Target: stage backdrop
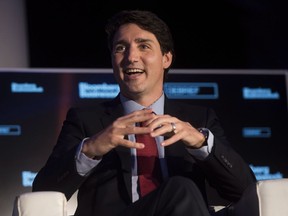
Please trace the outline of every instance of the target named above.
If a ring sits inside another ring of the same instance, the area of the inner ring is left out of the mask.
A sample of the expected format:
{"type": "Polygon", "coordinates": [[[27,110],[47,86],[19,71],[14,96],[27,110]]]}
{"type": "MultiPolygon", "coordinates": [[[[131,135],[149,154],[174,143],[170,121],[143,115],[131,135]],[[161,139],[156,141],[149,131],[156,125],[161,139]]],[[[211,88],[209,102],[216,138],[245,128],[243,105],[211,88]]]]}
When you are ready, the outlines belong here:
{"type": "MultiPolygon", "coordinates": [[[[1,69],[0,74],[0,145],[1,149],[0,156],[1,161],[0,166],[0,212],[1,216],[11,216],[14,197],[22,193],[31,191],[32,182],[38,170],[44,165],[55,143],[67,111],[72,106],[88,106],[114,97],[119,93],[119,88],[114,79],[111,69],[1,69]]],[[[234,147],[250,165],[258,179],[271,179],[288,177],[287,112],[287,71],[271,70],[209,70],[173,69],[169,74],[164,90],[169,98],[184,101],[188,103],[213,107],[218,115],[229,139],[234,147]]]]}

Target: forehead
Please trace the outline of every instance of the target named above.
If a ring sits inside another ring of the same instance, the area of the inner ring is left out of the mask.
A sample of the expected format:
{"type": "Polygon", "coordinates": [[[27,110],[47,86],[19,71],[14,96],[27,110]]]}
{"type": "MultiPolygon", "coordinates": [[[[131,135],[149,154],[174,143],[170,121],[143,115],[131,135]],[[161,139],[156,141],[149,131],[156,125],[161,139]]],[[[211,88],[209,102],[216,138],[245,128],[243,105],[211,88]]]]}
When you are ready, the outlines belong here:
{"type": "Polygon", "coordinates": [[[147,40],[158,42],[158,41],[155,35],[152,33],[139,27],[138,25],[131,23],[127,24],[125,24],[121,26],[120,26],[118,30],[114,36],[114,43],[116,43],[120,41],[126,41],[124,42],[134,41],[138,39],[149,39],[147,40]]]}

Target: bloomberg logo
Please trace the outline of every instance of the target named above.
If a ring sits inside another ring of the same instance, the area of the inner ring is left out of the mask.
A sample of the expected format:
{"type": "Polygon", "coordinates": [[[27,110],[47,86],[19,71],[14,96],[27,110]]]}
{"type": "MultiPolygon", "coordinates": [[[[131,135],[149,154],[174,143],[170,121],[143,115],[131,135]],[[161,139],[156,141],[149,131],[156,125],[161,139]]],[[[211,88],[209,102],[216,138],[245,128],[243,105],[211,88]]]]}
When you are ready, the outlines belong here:
{"type": "Polygon", "coordinates": [[[279,92],[274,92],[269,88],[264,88],[258,87],[260,88],[255,88],[243,87],[242,91],[243,93],[243,98],[246,99],[271,99],[275,100],[280,99],[280,97],[279,92]]]}
{"type": "Polygon", "coordinates": [[[279,172],[273,173],[270,172],[270,167],[268,166],[255,166],[251,164],[249,165],[255,175],[257,180],[275,179],[281,179],[283,178],[283,174],[279,172]]]}
{"type": "Polygon", "coordinates": [[[120,90],[118,84],[109,84],[105,83],[99,84],[90,84],[86,82],[80,82],[78,86],[79,86],[79,97],[82,98],[112,98],[116,97],[120,90]]]}
{"type": "Polygon", "coordinates": [[[40,86],[36,86],[38,85],[34,83],[20,83],[12,82],[11,85],[11,92],[16,93],[42,93],[44,92],[44,88],[40,86]]]}

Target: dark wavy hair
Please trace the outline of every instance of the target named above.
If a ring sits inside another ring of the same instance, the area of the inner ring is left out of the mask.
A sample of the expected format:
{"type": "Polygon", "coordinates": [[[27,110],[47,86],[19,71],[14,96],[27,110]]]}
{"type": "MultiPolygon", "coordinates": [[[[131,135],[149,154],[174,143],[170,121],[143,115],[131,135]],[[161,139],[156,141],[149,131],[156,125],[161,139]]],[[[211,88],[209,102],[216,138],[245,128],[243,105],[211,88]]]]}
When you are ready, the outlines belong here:
{"type": "MultiPolygon", "coordinates": [[[[173,38],[170,29],[166,23],[155,14],[149,11],[135,10],[124,10],[117,13],[112,17],[108,21],[105,28],[106,34],[107,32],[108,47],[111,52],[113,44],[113,39],[115,34],[121,25],[132,23],[137,25],[144,30],[148,31],[154,34],[158,41],[163,55],[169,52],[173,55],[172,61],[174,61],[175,55],[173,38]]],[[[172,63],[170,67],[165,70],[165,74],[167,74],[169,70],[172,65],[172,63]]]]}

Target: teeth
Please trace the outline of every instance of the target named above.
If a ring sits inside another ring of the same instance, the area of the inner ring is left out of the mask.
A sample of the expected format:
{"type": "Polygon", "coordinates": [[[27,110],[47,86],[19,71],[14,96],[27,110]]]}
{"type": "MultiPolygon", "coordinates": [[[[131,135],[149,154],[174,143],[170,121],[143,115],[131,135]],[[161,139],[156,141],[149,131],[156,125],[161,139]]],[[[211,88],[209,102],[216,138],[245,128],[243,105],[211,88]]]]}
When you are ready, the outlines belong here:
{"type": "Polygon", "coordinates": [[[129,74],[132,73],[141,73],[144,71],[140,69],[128,69],[124,72],[129,74]]]}

